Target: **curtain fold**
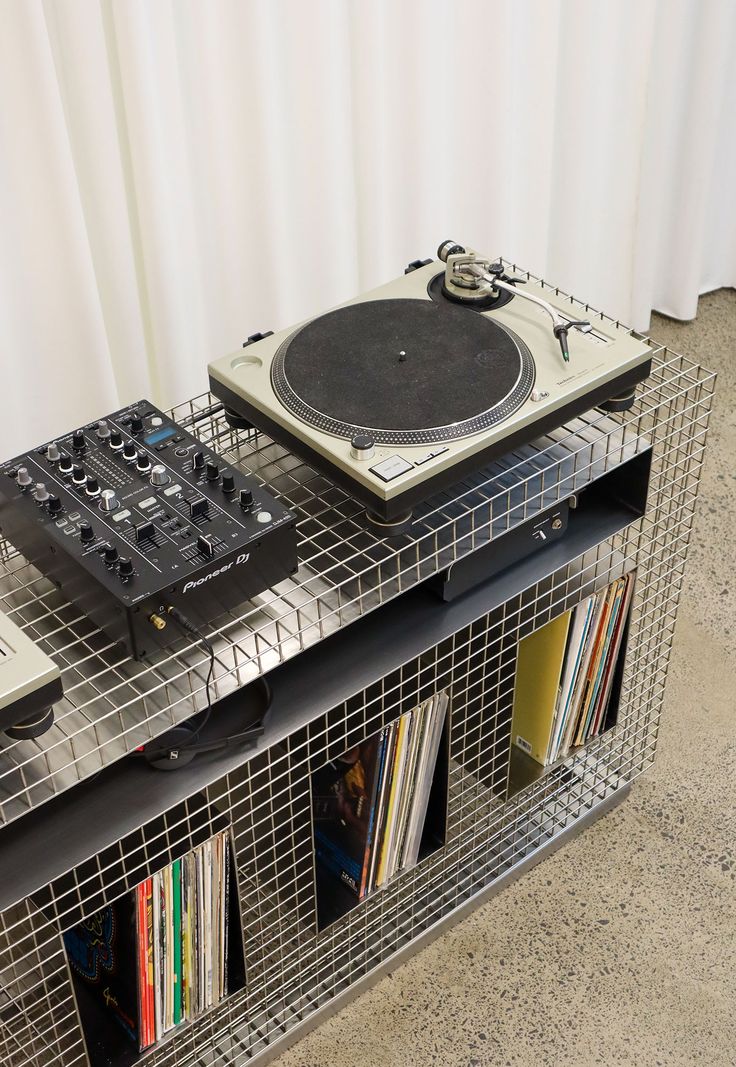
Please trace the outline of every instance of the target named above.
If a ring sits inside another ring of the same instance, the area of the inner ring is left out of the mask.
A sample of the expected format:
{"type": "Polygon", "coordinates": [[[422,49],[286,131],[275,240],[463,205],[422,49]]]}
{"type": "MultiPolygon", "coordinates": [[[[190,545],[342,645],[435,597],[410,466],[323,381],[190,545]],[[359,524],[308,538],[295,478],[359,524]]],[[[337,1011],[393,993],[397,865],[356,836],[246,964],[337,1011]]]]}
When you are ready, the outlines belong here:
{"type": "Polygon", "coordinates": [[[143,394],[164,405],[205,389],[207,361],[237,347],[249,332],[285,327],[400,273],[408,259],[432,255],[439,241],[451,236],[492,255],[503,254],[638,328],[646,330],[652,307],[682,319],[694,316],[700,291],[736,283],[736,6],[729,0],[542,0],[449,6],[445,0],[156,0],[0,0],[0,346],[5,394],[0,423],[0,454],[8,455],[143,394]]]}

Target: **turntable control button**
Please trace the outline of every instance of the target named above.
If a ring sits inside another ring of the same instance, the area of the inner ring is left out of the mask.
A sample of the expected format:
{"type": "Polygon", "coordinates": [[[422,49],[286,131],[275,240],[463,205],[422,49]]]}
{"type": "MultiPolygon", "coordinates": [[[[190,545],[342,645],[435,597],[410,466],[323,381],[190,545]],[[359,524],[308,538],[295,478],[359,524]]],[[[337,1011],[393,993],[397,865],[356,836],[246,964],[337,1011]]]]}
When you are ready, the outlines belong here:
{"type": "Polygon", "coordinates": [[[368,469],[377,475],[383,482],[388,482],[413,469],[413,464],[404,459],[398,455],[393,455],[368,469]]]}
{"type": "Polygon", "coordinates": [[[373,457],[375,450],[374,446],[375,444],[374,439],[368,434],[355,434],[351,440],[351,449],[350,451],[351,457],[357,460],[366,460],[373,457]]]}
{"type": "Polygon", "coordinates": [[[420,466],[445,453],[449,450],[447,446],[442,446],[431,451],[419,459],[415,460],[415,466],[420,466]]]}

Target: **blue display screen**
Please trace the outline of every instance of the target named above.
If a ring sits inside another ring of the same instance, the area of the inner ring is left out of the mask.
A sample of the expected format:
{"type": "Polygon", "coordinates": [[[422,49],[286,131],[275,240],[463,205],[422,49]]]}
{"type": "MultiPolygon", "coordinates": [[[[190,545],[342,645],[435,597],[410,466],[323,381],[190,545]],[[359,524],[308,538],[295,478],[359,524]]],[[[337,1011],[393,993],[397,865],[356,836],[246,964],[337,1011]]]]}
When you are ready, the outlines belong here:
{"type": "Polygon", "coordinates": [[[149,445],[155,445],[175,435],[177,431],[175,427],[164,427],[156,431],[145,436],[144,441],[149,445]]]}

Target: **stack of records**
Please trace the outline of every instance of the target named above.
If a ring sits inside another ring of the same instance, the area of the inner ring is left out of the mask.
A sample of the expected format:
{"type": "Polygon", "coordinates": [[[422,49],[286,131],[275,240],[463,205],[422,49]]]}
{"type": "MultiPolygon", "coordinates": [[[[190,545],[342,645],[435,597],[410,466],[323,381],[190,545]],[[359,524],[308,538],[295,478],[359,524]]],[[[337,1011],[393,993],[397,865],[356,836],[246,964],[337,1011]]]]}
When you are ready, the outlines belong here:
{"type": "Polygon", "coordinates": [[[412,867],[418,860],[430,792],[448,704],[448,695],[442,691],[316,772],[312,782],[315,843],[317,859],[322,867],[333,874],[360,899],[401,871],[412,867]]]}
{"type": "Polygon", "coordinates": [[[607,712],[617,663],[627,622],[634,583],[634,572],[616,580],[600,592],[589,597],[573,610],[563,614],[522,641],[519,648],[514,704],[512,734],[515,744],[539,763],[548,765],[568,755],[573,747],[582,745],[599,734],[609,725],[607,712]]]}
{"type": "Polygon", "coordinates": [[[71,967],[97,1002],[143,1052],[184,1021],[196,1019],[224,998],[227,986],[227,958],[230,834],[225,830],[152,876],[121,898],[64,934],[64,941],[71,967]]]}

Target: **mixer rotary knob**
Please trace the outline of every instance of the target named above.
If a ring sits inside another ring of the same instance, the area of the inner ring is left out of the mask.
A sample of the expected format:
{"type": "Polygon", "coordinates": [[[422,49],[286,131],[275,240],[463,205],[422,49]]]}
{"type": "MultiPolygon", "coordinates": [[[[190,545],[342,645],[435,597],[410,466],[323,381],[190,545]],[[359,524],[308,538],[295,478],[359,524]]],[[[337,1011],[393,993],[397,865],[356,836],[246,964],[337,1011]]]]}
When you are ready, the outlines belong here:
{"type": "Polygon", "coordinates": [[[118,561],[118,556],[119,556],[117,547],[109,545],[104,549],[104,561],[107,565],[112,566],[118,561]]]}
{"type": "Polygon", "coordinates": [[[135,460],[137,455],[137,451],[134,443],[130,441],[127,441],[124,446],[123,451],[123,456],[127,461],[131,461],[135,460]]]}
{"type": "Polygon", "coordinates": [[[26,467],[22,467],[17,470],[16,480],[18,487],[24,490],[28,488],[33,482],[33,481],[26,467]]]}
{"type": "Polygon", "coordinates": [[[110,438],[111,432],[108,424],[106,420],[102,420],[97,423],[96,433],[97,437],[103,440],[110,438]]]}
{"type": "Polygon", "coordinates": [[[112,430],[110,435],[109,444],[112,449],[116,450],[122,447],[122,435],[119,430],[112,430]]]}
{"type": "Polygon", "coordinates": [[[63,474],[70,474],[73,469],[73,463],[71,457],[65,454],[62,454],[59,461],[59,472],[63,474]]]}
{"type": "Polygon", "coordinates": [[[89,522],[83,521],[85,522],[80,523],[80,539],[83,544],[89,544],[94,540],[95,536],[92,526],[89,522]]]}
{"type": "Polygon", "coordinates": [[[253,492],[249,489],[241,489],[239,496],[239,504],[242,510],[246,512],[252,511],[253,503],[253,492]]]}
{"type": "Polygon", "coordinates": [[[62,510],[62,502],[58,496],[52,494],[48,496],[47,505],[47,509],[50,516],[56,516],[60,514],[62,510]]]}
{"type": "Polygon", "coordinates": [[[219,465],[213,461],[208,461],[206,467],[206,476],[208,481],[215,481],[219,480],[219,465]]]}
{"type": "Polygon", "coordinates": [[[57,443],[54,441],[49,444],[46,453],[46,457],[49,462],[55,463],[62,457],[58,447],[57,443]]]}
{"type": "Polygon", "coordinates": [[[130,432],[133,434],[140,434],[144,428],[142,419],[138,414],[131,419],[130,426],[130,432]]]}
{"type": "Polygon", "coordinates": [[[194,470],[201,470],[204,466],[204,454],[200,451],[196,451],[193,453],[192,464],[194,470]]]}
{"type": "Polygon", "coordinates": [[[106,489],[101,492],[100,509],[105,512],[110,512],[114,510],[118,507],[118,501],[114,490],[110,489],[106,489]]]}
{"type": "Polygon", "coordinates": [[[35,500],[40,503],[46,503],[49,499],[50,495],[44,483],[38,482],[34,488],[33,495],[35,500]]]}
{"type": "Polygon", "coordinates": [[[73,466],[72,480],[75,485],[80,486],[84,485],[87,479],[83,466],[81,464],[73,466]]]}
{"type": "Polygon", "coordinates": [[[82,451],[87,447],[83,430],[76,430],[72,437],[72,447],[76,450],[82,451]]]}
{"type": "Polygon", "coordinates": [[[121,557],[119,561],[118,572],[121,578],[126,579],[132,576],[134,572],[133,563],[131,559],[127,557],[121,557]]]}
{"type": "Polygon", "coordinates": [[[165,465],[157,464],[152,467],[150,477],[150,481],[153,486],[162,486],[168,483],[169,479],[165,465]]]}
{"type": "Polygon", "coordinates": [[[227,494],[231,494],[235,492],[235,482],[233,474],[230,472],[224,472],[222,476],[222,483],[221,485],[223,493],[227,494]]]}
{"type": "Polygon", "coordinates": [[[101,495],[97,478],[93,477],[88,477],[86,485],[86,493],[90,496],[95,497],[101,495]]]}
{"type": "Polygon", "coordinates": [[[137,456],[136,467],[139,472],[143,473],[148,472],[151,466],[150,459],[147,453],[140,451],[137,456]]]}

